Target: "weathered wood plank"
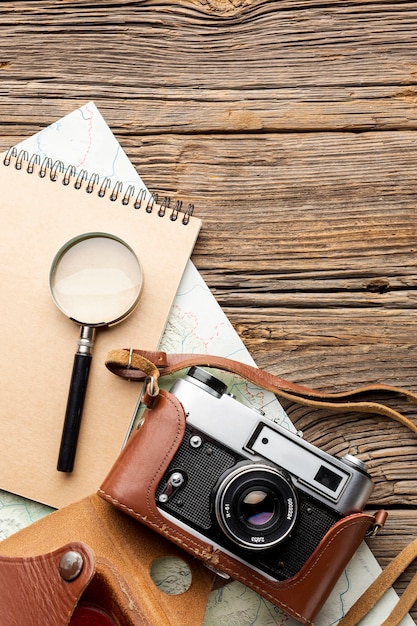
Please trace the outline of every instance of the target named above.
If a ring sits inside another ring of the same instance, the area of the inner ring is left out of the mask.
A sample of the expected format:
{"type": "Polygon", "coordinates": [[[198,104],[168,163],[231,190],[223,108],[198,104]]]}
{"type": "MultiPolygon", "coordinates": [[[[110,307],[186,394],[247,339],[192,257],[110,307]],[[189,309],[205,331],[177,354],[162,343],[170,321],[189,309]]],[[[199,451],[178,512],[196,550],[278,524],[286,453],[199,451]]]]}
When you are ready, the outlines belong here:
{"type": "MultiPolygon", "coordinates": [[[[146,88],[140,85],[125,88],[121,83],[91,85],[76,83],[76,76],[68,76],[66,65],[71,64],[70,58],[53,81],[40,77],[23,84],[21,79],[11,80],[5,73],[0,75],[1,113],[0,129],[5,122],[19,126],[10,129],[11,137],[25,137],[87,101],[94,100],[107,119],[111,117],[113,130],[118,134],[141,135],[176,132],[180,134],[260,131],[258,132],[345,131],[415,129],[417,125],[417,89],[412,85],[404,87],[357,87],[351,99],[346,96],[346,88],[320,89],[290,88],[275,90],[249,90],[227,89],[172,86],[161,88],[160,84],[146,88]],[[114,93],[118,94],[119,100],[117,110],[113,108],[114,93]],[[71,89],[71,98],[67,97],[71,89]]],[[[98,81],[100,71],[95,63],[78,71],[89,73],[93,81],[98,81]]],[[[34,72],[34,67],[19,68],[19,73],[34,72]]],[[[141,68],[131,68],[126,70],[141,75],[141,68]]]]}
{"type": "Polygon", "coordinates": [[[323,306],[365,307],[414,307],[417,263],[415,252],[417,231],[415,213],[417,153],[414,134],[405,131],[382,133],[326,133],[241,136],[145,137],[137,147],[128,137],[122,141],[148,186],[194,202],[204,221],[204,228],[195,250],[194,259],[200,269],[210,275],[211,284],[220,298],[224,289],[236,305],[315,307],[321,302],[323,306]]]}
{"type": "Polygon", "coordinates": [[[83,100],[95,99],[105,114],[110,111],[115,132],[142,134],[168,132],[188,133],[205,132],[396,129],[417,127],[417,64],[413,54],[417,38],[417,11],[414,3],[327,3],[323,6],[310,2],[205,2],[161,4],[157,2],[119,3],[116,12],[112,3],[71,2],[54,5],[44,0],[18,3],[2,2],[0,8],[0,119],[31,128],[36,127],[40,117],[54,119],[83,100]]]}

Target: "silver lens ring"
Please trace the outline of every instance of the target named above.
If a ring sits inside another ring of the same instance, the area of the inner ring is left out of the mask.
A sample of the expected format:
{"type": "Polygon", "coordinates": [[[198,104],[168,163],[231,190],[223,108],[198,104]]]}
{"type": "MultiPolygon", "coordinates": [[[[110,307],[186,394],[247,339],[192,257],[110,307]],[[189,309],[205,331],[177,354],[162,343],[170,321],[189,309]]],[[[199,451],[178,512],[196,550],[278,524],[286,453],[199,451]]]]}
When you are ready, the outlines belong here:
{"type": "Polygon", "coordinates": [[[269,549],[285,540],[291,532],[296,522],[298,513],[298,501],[296,492],[289,478],[273,466],[255,463],[245,463],[226,472],[219,481],[215,496],[214,507],[216,519],[223,533],[234,543],[247,550],[262,550],[269,549]]]}

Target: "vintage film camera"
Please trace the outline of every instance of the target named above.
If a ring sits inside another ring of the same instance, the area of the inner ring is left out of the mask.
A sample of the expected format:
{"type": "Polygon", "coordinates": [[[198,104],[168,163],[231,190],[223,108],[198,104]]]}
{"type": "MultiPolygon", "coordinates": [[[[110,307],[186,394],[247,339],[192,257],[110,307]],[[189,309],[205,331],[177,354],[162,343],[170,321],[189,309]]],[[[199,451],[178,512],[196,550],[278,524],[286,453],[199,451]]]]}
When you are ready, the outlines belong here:
{"type": "Polygon", "coordinates": [[[229,394],[224,383],[203,369],[192,367],[185,376],[174,383],[171,392],[180,400],[187,414],[186,434],[156,492],[156,505],[164,516],[196,537],[208,541],[268,578],[279,581],[294,576],[313,552],[322,538],[334,523],[349,514],[362,511],[373,489],[373,484],[364,463],[350,454],[337,459],[304,440],[300,434],[293,434],[259,412],[242,404],[229,394]]]}

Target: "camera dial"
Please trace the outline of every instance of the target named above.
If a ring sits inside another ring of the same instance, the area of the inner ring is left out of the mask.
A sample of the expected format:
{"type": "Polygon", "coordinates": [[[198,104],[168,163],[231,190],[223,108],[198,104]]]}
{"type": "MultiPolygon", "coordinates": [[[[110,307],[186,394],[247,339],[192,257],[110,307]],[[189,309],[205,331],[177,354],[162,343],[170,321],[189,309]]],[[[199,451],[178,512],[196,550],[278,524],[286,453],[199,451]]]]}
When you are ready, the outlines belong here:
{"type": "Polygon", "coordinates": [[[199,367],[192,366],[184,377],[184,380],[190,382],[219,399],[227,390],[227,385],[222,381],[199,367]]]}
{"type": "Polygon", "coordinates": [[[345,454],[340,460],[348,465],[365,473],[366,473],[367,468],[365,463],[357,457],[350,454],[345,454]]]}
{"type": "Polygon", "coordinates": [[[247,550],[265,550],[282,542],[291,532],[296,522],[298,511],[298,501],[296,493],[289,479],[280,471],[274,467],[265,464],[243,462],[223,474],[219,480],[215,492],[214,511],[218,524],[226,536],[237,545],[247,550]]]}

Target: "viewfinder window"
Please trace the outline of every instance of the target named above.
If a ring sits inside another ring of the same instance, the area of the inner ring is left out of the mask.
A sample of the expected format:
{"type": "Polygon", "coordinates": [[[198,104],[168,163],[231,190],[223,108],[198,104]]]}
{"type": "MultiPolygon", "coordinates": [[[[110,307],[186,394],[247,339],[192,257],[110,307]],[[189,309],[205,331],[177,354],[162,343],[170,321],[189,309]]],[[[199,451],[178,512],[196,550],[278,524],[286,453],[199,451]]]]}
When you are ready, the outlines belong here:
{"type": "Polygon", "coordinates": [[[342,476],[332,471],[328,468],[324,466],[321,466],[316,475],[314,479],[316,481],[331,491],[336,492],[342,480],[342,476]]]}

